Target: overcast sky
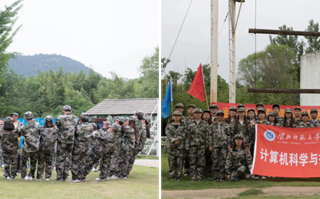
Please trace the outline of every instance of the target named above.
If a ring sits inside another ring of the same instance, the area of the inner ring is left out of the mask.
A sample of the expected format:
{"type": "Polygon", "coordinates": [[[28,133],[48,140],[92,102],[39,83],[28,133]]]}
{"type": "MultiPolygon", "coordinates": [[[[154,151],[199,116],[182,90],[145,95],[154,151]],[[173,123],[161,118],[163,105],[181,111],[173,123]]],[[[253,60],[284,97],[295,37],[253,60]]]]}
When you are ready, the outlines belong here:
{"type": "MultiPolygon", "coordinates": [[[[210,34],[211,29],[210,24],[210,0],[193,0],[190,10],[174,50],[170,59],[173,60],[168,64],[166,72],[172,70],[182,73],[188,67],[196,70],[200,63],[206,64],[210,53],[210,34]]],[[[315,22],[320,22],[320,17],[319,12],[320,4],[320,0],[306,0],[302,1],[294,0],[256,0],[257,4],[257,28],[270,29],[278,29],[279,26],[286,25],[296,30],[302,31],[306,29],[310,19],[314,19],[315,22]]],[[[191,0],[162,0],[162,4],[161,17],[162,57],[168,57],[188,7],[191,0]]],[[[254,34],[248,34],[248,28],[254,28],[255,22],[255,0],[247,0],[243,3],[240,15],[236,35],[236,66],[240,60],[255,52],[255,39],[254,34]]],[[[229,55],[228,32],[228,19],[223,27],[219,38],[218,61],[219,65],[218,72],[229,83],[229,55]]],[[[224,20],[228,10],[228,0],[219,0],[219,19],[218,24],[220,32],[224,20]]],[[[264,34],[257,34],[257,51],[263,50],[269,43],[269,36],[264,34]]],[[[237,12],[240,4],[237,2],[237,12]]]]}
{"type": "MultiPolygon", "coordinates": [[[[141,64],[141,61],[145,56],[153,54],[155,47],[159,46],[159,20],[160,15],[159,10],[159,0],[89,0],[24,0],[22,9],[18,14],[17,25],[22,25],[21,29],[15,37],[14,41],[8,49],[9,52],[19,52],[24,55],[45,54],[57,54],[69,57],[91,67],[104,76],[110,77],[109,71],[114,71],[122,77],[129,78],[135,78],[139,76],[138,68],[141,64]]],[[[5,5],[10,6],[16,0],[0,0],[0,9],[3,10],[5,5]]]]}

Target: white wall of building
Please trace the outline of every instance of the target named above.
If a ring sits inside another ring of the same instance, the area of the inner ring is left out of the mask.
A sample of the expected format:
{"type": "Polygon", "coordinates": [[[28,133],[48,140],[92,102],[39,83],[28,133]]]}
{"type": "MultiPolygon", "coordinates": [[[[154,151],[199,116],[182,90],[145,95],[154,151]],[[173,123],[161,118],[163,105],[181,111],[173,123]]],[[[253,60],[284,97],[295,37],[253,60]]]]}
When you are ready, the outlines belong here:
{"type": "MultiPolygon", "coordinates": [[[[300,88],[303,89],[320,89],[320,52],[312,52],[301,56],[300,80],[300,88]]],[[[301,106],[308,106],[315,105],[319,106],[320,104],[320,94],[300,94],[300,102],[301,106]]]]}

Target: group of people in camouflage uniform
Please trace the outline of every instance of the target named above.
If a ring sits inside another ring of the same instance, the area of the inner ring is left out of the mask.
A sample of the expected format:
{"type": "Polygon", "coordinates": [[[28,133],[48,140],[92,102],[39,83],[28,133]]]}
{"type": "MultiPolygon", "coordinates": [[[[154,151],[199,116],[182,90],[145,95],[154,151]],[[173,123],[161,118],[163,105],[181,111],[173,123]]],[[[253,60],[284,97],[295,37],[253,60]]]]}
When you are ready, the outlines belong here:
{"type": "MultiPolygon", "coordinates": [[[[263,124],[277,126],[297,128],[316,127],[320,126],[320,122],[317,119],[318,111],[315,109],[310,110],[311,120],[309,120],[309,114],[305,111],[301,113],[301,107],[295,107],[293,111],[289,108],[285,110],[284,118],[279,115],[280,107],[277,103],[272,106],[272,111],[267,116],[263,103],[256,103],[257,114],[254,108],[249,108],[246,113],[244,104],[240,104],[236,107],[231,107],[227,118],[224,118],[224,111],[219,109],[218,105],[214,104],[210,106],[210,110],[204,110],[197,108],[192,104],[188,105],[188,117],[183,116],[184,106],[181,102],[175,105],[172,119],[169,120],[165,130],[167,137],[167,145],[169,168],[169,179],[181,180],[183,170],[185,176],[190,176],[191,181],[201,181],[202,177],[213,178],[217,182],[226,180],[226,178],[232,181],[239,181],[251,176],[250,172],[252,165],[252,158],[254,153],[255,133],[255,124],[263,124]]],[[[252,176],[252,178],[266,180],[265,176],[252,176]]]]}
{"type": "Polygon", "coordinates": [[[4,166],[4,177],[8,180],[16,179],[17,173],[17,166],[18,162],[17,155],[19,152],[19,141],[20,135],[24,138],[22,147],[21,162],[21,177],[25,180],[33,180],[37,173],[36,180],[41,181],[45,170],[45,176],[46,182],[50,180],[55,159],[56,170],[57,176],[56,180],[64,182],[68,177],[70,168],[72,175],[71,182],[80,182],[85,181],[94,164],[100,161],[100,172],[99,176],[96,180],[101,181],[120,178],[127,179],[134,163],[136,156],[143,148],[147,137],[150,138],[149,118],[145,117],[142,111],[137,111],[129,118],[117,117],[114,124],[109,121],[104,121],[102,128],[98,130],[97,125],[89,122],[89,116],[83,112],[79,117],[72,115],[72,108],[66,104],[63,108],[63,114],[57,117],[54,125],[53,118],[49,115],[44,118],[45,123],[42,127],[38,122],[34,120],[32,112],[28,111],[24,114],[27,123],[23,127],[22,123],[14,123],[18,116],[16,113],[6,118],[4,124],[0,129],[1,147],[4,166]],[[30,159],[30,170],[27,175],[27,163],[30,159]]]}

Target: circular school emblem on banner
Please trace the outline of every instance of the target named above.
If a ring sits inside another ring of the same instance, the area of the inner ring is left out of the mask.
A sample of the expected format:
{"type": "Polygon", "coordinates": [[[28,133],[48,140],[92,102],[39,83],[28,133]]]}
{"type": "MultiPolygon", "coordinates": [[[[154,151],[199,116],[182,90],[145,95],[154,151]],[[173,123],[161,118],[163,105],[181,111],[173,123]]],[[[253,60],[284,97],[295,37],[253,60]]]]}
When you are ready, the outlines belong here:
{"type": "Polygon", "coordinates": [[[266,130],[264,133],[264,136],[266,140],[271,141],[275,140],[275,136],[276,137],[274,132],[270,130],[266,130]]]}

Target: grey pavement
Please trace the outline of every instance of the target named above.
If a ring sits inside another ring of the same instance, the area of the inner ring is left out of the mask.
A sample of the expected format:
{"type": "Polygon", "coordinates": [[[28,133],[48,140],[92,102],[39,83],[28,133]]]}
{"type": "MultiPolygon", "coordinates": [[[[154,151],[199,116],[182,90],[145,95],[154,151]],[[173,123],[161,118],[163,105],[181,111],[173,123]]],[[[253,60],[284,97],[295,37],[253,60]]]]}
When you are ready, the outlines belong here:
{"type": "Polygon", "coordinates": [[[151,167],[155,167],[159,168],[159,160],[155,160],[143,159],[136,159],[134,164],[136,165],[143,166],[151,167]]]}

